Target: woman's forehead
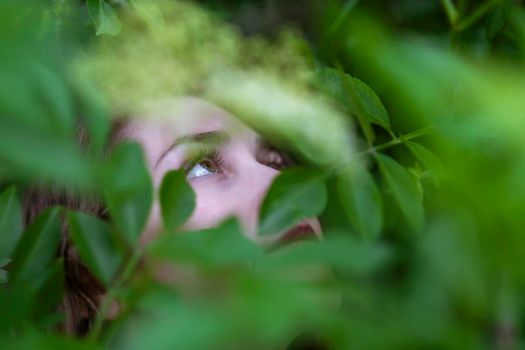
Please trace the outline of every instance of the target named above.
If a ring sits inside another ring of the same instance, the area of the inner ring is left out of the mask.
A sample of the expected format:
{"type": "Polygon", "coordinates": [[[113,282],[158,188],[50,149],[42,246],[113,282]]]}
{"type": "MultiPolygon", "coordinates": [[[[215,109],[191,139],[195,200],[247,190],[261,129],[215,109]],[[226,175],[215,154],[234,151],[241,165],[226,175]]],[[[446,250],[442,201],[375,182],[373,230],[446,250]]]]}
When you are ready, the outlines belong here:
{"type": "Polygon", "coordinates": [[[231,114],[225,110],[205,100],[193,97],[179,97],[181,98],[158,101],[152,104],[147,108],[136,118],[131,121],[127,132],[128,136],[135,137],[142,140],[144,137],[173,138],[185,137],[189,135],[220,131],[231,135],[254,134],[252,131],[231,114]]]}

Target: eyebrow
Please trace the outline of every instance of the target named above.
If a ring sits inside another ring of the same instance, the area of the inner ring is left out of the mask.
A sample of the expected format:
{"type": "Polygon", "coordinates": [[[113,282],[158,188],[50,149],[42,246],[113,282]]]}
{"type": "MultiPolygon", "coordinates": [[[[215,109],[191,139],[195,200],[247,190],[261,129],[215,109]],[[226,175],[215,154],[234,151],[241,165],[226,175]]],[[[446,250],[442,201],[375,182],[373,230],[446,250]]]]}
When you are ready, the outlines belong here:
{"type": "Polygon", "coordinates": [[[156,168],[169,153],[178,146],[182,144],[192,144],[204,145],[213,147],[217,147],[224,144],[228,142],[229,138],[228,134],[223,131],[213,131],[209,132],[206,132],[188,135],[181,137],[177,139],[165,150],[163,152],[155,163],[154,168],[156,168]]]}

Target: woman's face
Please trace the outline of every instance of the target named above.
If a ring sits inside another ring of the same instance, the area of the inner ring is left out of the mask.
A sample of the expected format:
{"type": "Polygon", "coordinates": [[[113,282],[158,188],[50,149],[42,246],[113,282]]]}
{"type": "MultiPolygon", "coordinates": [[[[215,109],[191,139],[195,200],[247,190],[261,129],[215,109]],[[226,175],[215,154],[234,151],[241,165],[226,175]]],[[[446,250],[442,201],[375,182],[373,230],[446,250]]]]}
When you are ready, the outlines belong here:
{"type": "MultiPolygon", "coordinates": [[[[143,116],[132,121],[124,131],[125,137],[137,140],[142,145],[155,186],[159,186],[166,172],[184,167],[188,182],[196,193],[196,206],[191,216],[182,229],[191,230],[213,227],[228,217],[234,216],[238,218],[249,238],[259,241],[257,235],[258,215],[261,204],[269,187],[282,168],[288,165],[285,156],[265,143],[257,134],[225,111],[211,104],[196,98],[181,98],[181,99],[159,103],[143,116]],[[194,160],[196,144],[201,151],[198,158],[194,160]]],[[[143,243],[150,241],[161,228],[160,207],[155,203],[142,239],[143,243]]],[[[286,236],[314,233],[319,236],[321,232],[317,219],[307,219],[300,224],[286,236]]]]}

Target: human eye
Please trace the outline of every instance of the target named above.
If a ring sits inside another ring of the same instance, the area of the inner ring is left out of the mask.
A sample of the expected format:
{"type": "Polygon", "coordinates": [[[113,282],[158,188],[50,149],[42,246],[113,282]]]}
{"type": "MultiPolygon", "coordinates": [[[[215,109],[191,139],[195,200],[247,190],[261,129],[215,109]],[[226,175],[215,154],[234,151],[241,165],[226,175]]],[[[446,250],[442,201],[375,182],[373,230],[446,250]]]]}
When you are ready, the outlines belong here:
{"type": "Polygon", "coordinates": [[[292,165],[292,162],[289,156],[285,153],[273,147],[269,147],[264,150],[263,154],[259,158],[259,162],[267,166],[280,171],[292,165]]]}
{"type": "Polygon", "coordinates": [[[214,153],[200,157],[200,160],[192,162],[184,166],[186,175],[186,179],[189,180],[206,176],[214,175],[220,172],[223,161],[218,152],[214,152],[214,153]]]}

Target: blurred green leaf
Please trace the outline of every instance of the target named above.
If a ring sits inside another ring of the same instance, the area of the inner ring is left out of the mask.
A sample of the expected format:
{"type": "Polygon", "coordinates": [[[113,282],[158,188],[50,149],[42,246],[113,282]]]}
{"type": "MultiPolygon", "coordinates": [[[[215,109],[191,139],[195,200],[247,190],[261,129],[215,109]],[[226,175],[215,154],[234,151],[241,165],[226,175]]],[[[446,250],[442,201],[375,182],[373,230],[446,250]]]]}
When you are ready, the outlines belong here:
{"type": "Polygon", "coordinates": [[[356,5],[358,4],[359,0],[347,0],[344,6],[338,14],[331,25],[327,27],[324,36],[325,40],[331,37],[336,33],[337,33],[356,5]]]}
{"type": "Polygon", "coordinates": [[[89,13],[95,25],[97,35],[106,34],[114,36],[119,34],[121,30],[121,24],[119,19],[117,15],[109,3],[103,0],[86,0],[87,8],[88,6],[89,13]]]}
{"type": "Polygon", "coordinates": [[[85,123],[86,130],[89,138],[89,144],[95,155],[103,155],[107,145],[107,139],[111,130],[111,118],[108,107],[101,92],[97,88],[92,81],[76,75],[72,80],[73,87],[78,106],[77,108],[81,117],[81,122],[85,123]]]}
{"type": "Polygon", "coordinates": [[[151,243],[150,250],[152,256],[169,260],[175,263],[192,263],[206,267],[219,267],[226,264],[250,263],[259,258],[263,253],[262,249],[253,242],[249,241],[243,234],[237,220],[233,219],[229,219],[217,227],[198,231],[165,236],[156,241],[151,243]]]}
{"type": "Polygon", "coordinates": [[[11,257],[11,254],[23,231],[22,214],[22,209],[16,193],[16,188],[13,186],[3,192],[0,196],[0,262],[11,257]]]}
{"type": "Polygon", "coordinates": [[[295,225],[299,220],[317,216],[325,208],[327,196],[323,173],[315,170],[298,168],[294,169],[286,170],[277,176],[264,199],[260,213],[259,234],[264,235],[279,234],[295,225]]]}
{"type": "Polygon", "coordinates": [[[370,87],[360,80],[333,68],[323,68],[318,71],[317,74],[322,89],[344,106],[347,111],[355,116],[360,127],[368,143],[372,144],[375,139],[374,131],[371,126],[371,123],[376,124],[391,132],[390,118],[385,108],[377,95],[370,87]]]}
{"type": "Polygon", "coordinates": [[[0,112],[0,160],[9,171],[9,176],[18,176],[32,178],[45,178],[55,181],[69,181],[79,183],[85,183],[89,181],[92,174],[91,167],[81,153],[74,139],[74,116],[72,112],[71,99],[63,78],[48,64],[44,63],[50,57],[41,53],[26,52],[33,59],[23,59],[17,60],[13,58],[0,62],[0,112]]]}
{"type": "Polygon", "coordinates": [[[45,270],[56,255],[61,235],[60,222],[60,208],[51,208],[42,213],[28,228],[23,234],[14,252],[12,263],[10,264],[9,271],[10,282],[15,283],[24,282],[28,283],[33,279],[41,274],[45,270]]]}
{"type": "Polygon", "coordinates": [[[319,81],[321,89],[331,96],[337,101],[347,108],[349,107],[349,103],[347,100],[343,87],[342,88],[341,74],[337,69],[324,67],[317,71],[317,77],[319,81]]]}
{"type": "Polygon", "coordinates": [[[74,350],[91,350],[100,349],[100,346],[82,339],[78,339],[70,337],[62,336],[48,332],[38,332],[34,330],[30,330],[24,332],[24,336],[16,337],[11,337],[1,338],[2,344],[5,345],[5,349],[16,350],[26,350],[30,349],[49,350],[63,349],[74,350]]]}
{"type": "Polygon", "coordinates": [[[131,0],[130,2],[133,8],[142,19],[152,28],[159,30],[164,28],[165,24],[164,17],[162,12],[155,2],[150,0],[131,0]]]}
{"type": "MultiPolygon", "coordinates": [[[[51,262],[51,264],[37,277],[20,287],[23,288],[32,288],[34,299],[30,311],[33,317],[47,321],[46,319],[53,310],[54,312],[62,299],[64,292],[65,275],[63,258],[59,258],[51,262]]],[[[52,326],[57,326],[56,324],[52,326]]]]}
{"type": "Polygon", "coordinates": [[[36,286],[39,286],[38,280],[30,285],[22,284],[15,288],[11,287],[11,285],[0,288],[0,310],[3,310],[0,313],[0,340],[3,334],[9,334],[11,339],[13,337],[10,333],[15,327],[19,327],[21,323],[26,322],[30,315],[31,309],[34,305],[35,294],[36,286]]]}
{"type": "Polygon", "coordinates": [[[332,176],[327,178],[326,184],[327,190],[327,203],[325,208],[319,218],[322,223],[323,229],[325,231],[337,231],[343,232],[353,226],[349,220],[340,198],[338,187],[338,180],[337,176],[332,176]]]}
{"type": "Polygon", "coordinates": [[[423,211],[422,196],[417,186],[416,179],[401,165],[393,159],[385,155],[377,154],[375,156],[379,165],[379,169],[393,197],[408,220],[411,225],[416,231],[422,228],[424,217],[423,211]]]}
{"type": "Polygon", "coordinates": [[[189,218],[193,211],[195,206],[195,194],[192,188],[187,182],[184,170],[181,169],[168,172],[164,177],[160,189],[160,201],[163,221],[165,228],[168,232],[172,232],[184,223],[189,218]]]}
{"type": "Polygon", "coordinates": [[[8,276],[7,271],[4,270],[5,266],[10,262],[10,258],[9,260],[6,260],[0,261],[0,285],[5,284],[8,280],[8,276]]]}
{"type": "Polygon", "coordinates": [[[345,210],[345,212],[351,223],[362,237],[370,239],[374,239],[378,237],[381,231],[382,223],[382,203],[380,193],[374,180],[367,170],[360,167],[355,166],[344,171],[339,174],[337,187],[342,206],[345,210]]]}
{"type": "Polygon", "coordinates": [[[285,246],[267,255],[259,264],[263,268],[273,268],[278,270],[289,267],[298,266],[311,266],[314,264],[329,265],[348,272],[359,274],[365,274],[369,273],[383,265],[390,256],[390,252],[386,246],[359,241],[345,233],[328,232],[324,241],[310,242],[309,241],[299,242],[285,246]]]}
{"type": "Polygon", "coordinates": [[[486,26],[487,36],[492,39],[502,30],[507,23],[512,10],[513,6],[512,2],[508,1],[504,1],[501,6],[496,7],[492,12],[487,22],[486,26]]]}
{"type": "MultiPolygon", "coordinates": [[[[371,144],[375,138],[374,132],[370,124],[371,121],[364,106],[364,102],[358,90],[363,88],[356,86],[353,77],[341,71],[331,68],[324,68],[318,71],[318,76],[321,82],[321,86],[327,93],[333,97],[343,106],[344,106],[347,112],[353,114],[357,119],[357,121],[363,132],[367,141],[371,144]]],[[[361,94],[365,95],[362,91],[361,94]]]]}
{"type": "Polygon", "coordinates": [[[77,250],[84,263],[88,266],[95,276],[103,283],[108,286],[113,279],[122,263],[122,253],[117,244],[115,235],[112,233],[107,223],[97,218],[87,214],[79,212],[69,212],[67,215],[70,234],[77,250]]]}
{"type": "Polygon", "coordinates": [[[141,147],[135,143],[125,142],[116,147],[106,167],[104,174],[104,194],[111,216],[113,222],[126,240],[132,245],[136,244],[139,237],[142,232],[149,214],[153,198],[153,191],[152,184],[148,169],[146,167],[141,147]]]}
{"type": "Polygon", "coordinates": [[[375,92],[367,85],[359,79],[348,76],[348,79],[351,79],[353,89],[358,98],[357,103],[359,103],[365,116],[367,117],[370,122],[378,125],[389,131],[391,130],[390,119],[388,113],[375,92]]]}
{"type": "Polygon", "coordinates": [[[81,152],[73,138],[65,138],[54,133],[46,132],[29,125],[10,121],[0,117],[0,162],[10,177],[17,176],[21,178],[30,179],[38,178],[56,182],[79,184],[85,184],[91,182],[93,174],[93,166],[81,152]]]}
{"type": "MultiPolygon", "coordinates": [[[[31,60],[11,60],[2,61],[0,72],[3,78],[0,84],[0,108],[4,111],[2,118],[16,120],[41,129],[45,132],[53,132],[62,137],[71,135],[74,125],[74,115],[72,109],[72,100],[64,80],[58,73],[54,67],[49,64],[31,60]]],[[[41,60],[48,59],[42,55],[41,60]]]]}
{"type": "Polygon", "coordinates": [[[34,79],[36,91],[43,97],[42,107],[45,113],[48,124],[58,133],[69,136],[73,133],[74,127],[74,117],[72,101],[72,97],[69,90],[61,76],[50,68],[36,62],[35,64],[27,65],[27,71],[31,72],[31,75],[34,79]]]}
{"type": "Polygon", "coordinates": [[[416,158],[432,175],[435,180],[438,181],[443,171],[443,167],[439,160],[435,156],[435,155],[421,145],[415,142],[410,141],[405,143],[416,158]]]}

